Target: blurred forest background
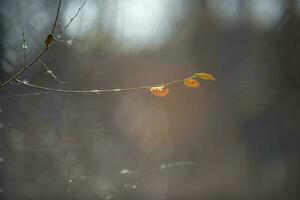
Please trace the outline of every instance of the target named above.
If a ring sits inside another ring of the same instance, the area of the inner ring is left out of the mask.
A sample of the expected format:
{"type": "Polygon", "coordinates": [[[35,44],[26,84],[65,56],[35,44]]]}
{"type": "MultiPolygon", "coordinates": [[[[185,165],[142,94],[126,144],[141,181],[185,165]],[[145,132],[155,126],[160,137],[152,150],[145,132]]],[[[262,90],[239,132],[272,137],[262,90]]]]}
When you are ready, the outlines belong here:
{"type": "MultiPolygon", "coordinates": [[[[198,199],[213,200],[252,199],[292,200],[300,199],[299,188],[300,167],[299,152],[300,111],[299,107],[300,61],[300,0],[93,0],[89,0],[78,16],[70,26],[63,39],[72,40],[72,44],[55,43],[42,59],[60,79],[70,83],[62,85],[45,73],[45,69],[37,63],[21,78],[40,85],[70,89],[98,89],[131,87],[171,81],[189,76],[196,72],[207,72],[215,75],[217,82],[203,82],[199,89],[193,90],[177,85],[172,88],[169,96],[162,98],[155,97],[146,91],[121,92],[95,95],[65,95],[53,93],[45,93],[33,95],[21,95],[40,92],[14,83],[0,91],[0,199],[157,199],[198,199]]],[[[1,0],[0,5],[0,80],[8,80],[23,64],[22,36],[19,23],[19,15],[22,20],[28,44],[28,57],[33,58],[43,46],[45,36],[49,33],[55,17],[58,2],[53,0],[1,0]]],[[[63,0],[59,20],[62,25],[66,24],[82,4],[79,0],[63,0]]]]}

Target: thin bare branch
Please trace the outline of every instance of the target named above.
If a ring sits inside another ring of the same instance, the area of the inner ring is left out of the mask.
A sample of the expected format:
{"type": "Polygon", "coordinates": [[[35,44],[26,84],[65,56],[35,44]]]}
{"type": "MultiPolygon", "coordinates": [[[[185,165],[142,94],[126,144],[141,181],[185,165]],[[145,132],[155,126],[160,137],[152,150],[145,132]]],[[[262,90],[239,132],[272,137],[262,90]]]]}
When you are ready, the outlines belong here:
{"type": "Polygon", "coordinates": [[[73,21],[78,15],[86,3],[86,1],[83,2],[83,3],[79,8],[76,13],[70,20],[64,28],[62,29],[61,30],[57,36],[59,38],[61,38],[66,29],[68,28],[73,21]]]}
{"type": "Polygon", "coordinates": [[[48,49],[49,48],[44,48],[37,56],[28,63],[28,65],[26,65],[16,73],[10,78],[1,85],[0,84],[0,89],[1,89],[7,86],[11,83],[17,78],[25,72],[30,67],[40,58],[43,56],[48,49]]]}
{"type": "Polygon", "coordinates": [[[47,42],[48,38],[53,38],[53,32],[56,26],[57,21],[61,5],[61,1],[63,0],[59,0],[59,4],[57,9],[57,13],[55,18],[55,22],[51,32],[47,37],[46,42],[45,40],[46,47],[34,58],[27,64],[25,63],[23,68],[22,68],[17,72],[10,78],[0,85],[0,89],[2,89],[6,87],[11,83],[17,79],[19,77],[26,71],[36,62],[37,62],[39,58],[40,58],[45,54],[52,43],[52,40],[51,42],[47,42]]]}
{"type": "Polygon", "coordinates": [[[90,94],[94,93],[97,94],[102,92],[99,90],[70,90],[60,89],[45,87],[32,84],[29,83],[25,81],[23,81],[16,79],[17,82],[25,86],[30,87],[36,89],[47,91],[55,92],[60,93],[86,93],[86,94],[90,93],[90,94]]]}
{"type": "Polygon", "coordinates": [[[53,26],[51,32],[52,36],[55,30],[56,26],[60,11],[61,5],[62,0],[59,0],[58,6],[57,9],[56,15],[53,26]]]}
{"type": "Polygon", "coordinates": [[[26,43],[26,39],[23,25],[22,20],[23,19],[19,18],[20,28],[21,26],[22,40],[22,46],[24,57],[24,63],[26,67],[27,64],[27,51],[26,51],[28,47],[26,43]]]}
{"type": "Polygon", "coordinates": [[[25,86],[45,91],[50,91],[60,93],[74,93],[93,94],[109,93],[116,92],[129,91],[142,90],[148,90],[153,87],[162,86],[160,85],[169,86],[178,83],[182,82],[186,79],[188,78],[192,78],[193,77],[188,77],[186,78],[177,80],[165,83],[155,84],[145,86],[135,87],[124,88],[106,89],[102,89],[84,90],[70,90],[53,88],[41,86],[29,83],[25,81],[22,81],[17,79],[16,81],[25,86]]]}
{"type": "Polygon", "coordinates": [[[45,63],[40,59],[38,59],[38,62],[46,69],[46,73],[50,75],[53,79],[61,84],[66,84],[70,82],[62,81],[59,79],[57,77],[53,72],[46,64],[47,63],[45,63]]]}

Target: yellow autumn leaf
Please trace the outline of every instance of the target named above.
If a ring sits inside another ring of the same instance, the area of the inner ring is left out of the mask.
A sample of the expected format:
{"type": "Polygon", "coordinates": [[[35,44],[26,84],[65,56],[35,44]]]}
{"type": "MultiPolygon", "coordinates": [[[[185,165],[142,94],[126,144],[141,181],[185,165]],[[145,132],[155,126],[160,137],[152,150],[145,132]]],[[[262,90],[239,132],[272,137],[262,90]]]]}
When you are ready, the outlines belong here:
{"type": "Polygon", "coordinates": [[[196,80],[191,78],[188,78],[183,81],[183,82],[186,87],[191,88],[196,88],[200,87],[200,83],[196,80]]]}
{"type": "Polygon", "coordinates": [[[195,78],[203,79],[204,80],[208,80],[215,81],[216,80],[214,76],[212,74],[204,73],[196,73],[192,76],[195,78]]]}
{"type": "Polygon", "coordinates": [[[151,93],[156,96],[161,97],[167,96],[170,91],[169,88],[165,87],[167,86],[162,85],[160,86],[151,87],[150,90],[151,93]]]}

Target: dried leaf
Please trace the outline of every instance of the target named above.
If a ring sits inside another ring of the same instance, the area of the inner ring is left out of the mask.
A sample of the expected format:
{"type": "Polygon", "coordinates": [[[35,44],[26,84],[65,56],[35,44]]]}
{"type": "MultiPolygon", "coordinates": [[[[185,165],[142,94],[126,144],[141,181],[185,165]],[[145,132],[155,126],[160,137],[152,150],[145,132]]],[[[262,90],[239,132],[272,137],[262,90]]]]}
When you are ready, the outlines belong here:
{"type": "Polygon", "coordinates": [[[186,87],[191,88],[199,88],[200,87],[200,83],[196,80],[191,78],[188,78],[183,81],[183,82],[186,87]]]}
{"type": "Polygon", "coordinates": [[[46,39],[44,43],[45,43],[46,47],[50,47],[48,46],[54,41],[54,37],[53,34],[49,34],[46,39]]]}
{"type": "Polygon", "coordinates": [[[151,87],[150,90],[151,93],[156,96],[161,97],[167,96],[170,91],[169,88],[165,87],[167,86],[162,85],[161,86],[151,87]]]}
{"type": "Polygon", "coordinates": [[[216,80],[214,76],[210,74],[206,73],[196,73],[192,76],[195,78],[203,79],[204,80],[208,80],[215,81],[216,80]]]}

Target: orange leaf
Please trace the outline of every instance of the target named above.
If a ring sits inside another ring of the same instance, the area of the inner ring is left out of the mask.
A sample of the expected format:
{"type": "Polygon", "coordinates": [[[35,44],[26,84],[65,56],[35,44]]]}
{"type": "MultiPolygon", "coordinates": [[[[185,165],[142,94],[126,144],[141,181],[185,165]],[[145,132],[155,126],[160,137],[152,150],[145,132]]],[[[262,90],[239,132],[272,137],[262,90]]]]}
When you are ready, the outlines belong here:
{"type": "Polygon", "coordinates": [[[191,78],[188,78],[183,81],[185,82],[183,82],[186,87],[192,88],[196,88],[200,87],[200,83],[196,80],[191,78]]]}
{"type": "Polygon", "coordinates": [[[192,76],[195,78],[197,78],[205,80],[210,80],[215,81],[216,80],[214,76],[210,74],[206,73],[196,73],[192,76]]]}
{"type": "Polygon", "coordinates": [[[165,87],[167,86],[162,85],[161,86],[151,87],[150,90],[151,93],[156,96],[161,97],[167,96],[170,91],[169,88],[165,87]]]}

